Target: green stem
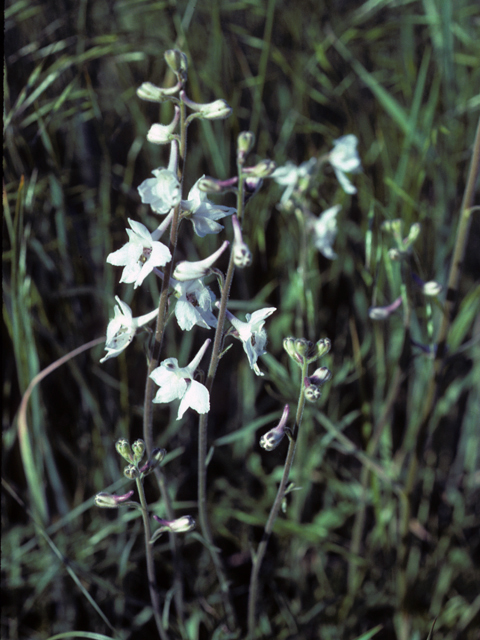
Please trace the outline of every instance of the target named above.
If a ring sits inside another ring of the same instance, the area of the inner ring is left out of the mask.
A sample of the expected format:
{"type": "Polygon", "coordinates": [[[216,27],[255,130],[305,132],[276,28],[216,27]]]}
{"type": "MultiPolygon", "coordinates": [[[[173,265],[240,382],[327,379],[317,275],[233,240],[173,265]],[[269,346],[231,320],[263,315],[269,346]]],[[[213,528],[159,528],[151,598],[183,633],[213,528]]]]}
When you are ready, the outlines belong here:
{"type": "Polygon", "coordinates": [[[144,527],[146,560],[147,564],[147,574],[151,601],[155,620],[158,632],[161,640],[169,640],[162,622],[160,600],[157,587],[153,555],[153,548],[150,543],[151,535],[150,523],[147,504],[145,496],[143,484],[141,480],[137,477],[136,483],[141,505],[141,509],[144,527]]]}
{"type": "MultiPolygon", "coordinates": [[[[207,509],[207,473],[206,462],[208,447],[208,414],[201,414],[199,420],[198,469],[198,500],[199,518],[202,532],[210,550],[219,582],[228,623],[231,630],[236,629],[236,617],[231,598],[229,584],[220,554],[214,544],[207,509]]],[[[224,327],[227,305],[235,268],[233,260],[233,251],[231,251],[228,267],[221,296],[217,324],[211,358],[205,384],[210,394],[212,388],[220,357],[224,334],[224,327]]],[[[244,192],[244,179],[242,175],[241,167],[239,167],[239,179],[237,197],[237,216],[241,224],[243,216],[244,192]]]]}
{"type": "Polygon", "coordinates": [[[293,427],[283,473],[281,481],[264,530],[263,536],[253,561],[249,588],[248,611],[248,632],[247,639],[253,640],[256,622],[256,606],[258,594],[258,580],[260,571],[266,551],[269,539],[275,522],[278,516],[285,493],[290,472],[294,459],[298,434],[303,414],[305,402],[305,394],[304,379],[307,375],[308,366],[306,359],[302,367],[301,385],[296,414],[295,423],[293,427]]]}

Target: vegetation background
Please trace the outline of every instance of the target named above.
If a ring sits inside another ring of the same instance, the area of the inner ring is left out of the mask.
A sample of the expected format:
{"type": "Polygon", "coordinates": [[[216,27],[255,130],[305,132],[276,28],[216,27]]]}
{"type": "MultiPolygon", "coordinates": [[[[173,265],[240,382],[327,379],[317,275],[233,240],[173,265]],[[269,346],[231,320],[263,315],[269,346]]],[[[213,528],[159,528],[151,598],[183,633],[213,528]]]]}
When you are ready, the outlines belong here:
{"type": "MultiPolygon", "coordinates": [[[[255,378],[237,342],[222,361],[212,397],[210,438],[214,451],[209,467],[210,514],[216,541],[224,556],[240,621],[245,620],[251,552],[257,546],[279,481],[285,448],[267,454],[257,445],[261,433],[276,423],[285,402],[294,406],[300,380],[281,347],[284,336],[332,339],[332,354],[322,362],[334,372],[320,403],[306,409],[292,478],[301,489],[289,495],[287,512],[278,519],[263,568],[258,637],[309,640],[368,638],[415,640],[427,638],[435,619],[434,640],[478,640],[480,624],[480,320],[480,222],[474,213],[440,388],[410,493],[411,517],[406,535],[401,534],[402,505],[397,489],[407,486],[432,360],[413,344],[396,383],[406,328],[400,311],[381,324],[369,320],[368,307],[387,304],[401,294],[401,270],[387,258],[390,241],[380,228],[383,221],[401,217],[406,234],[413,221],[423,225],[413,258],[419,276],[446,284],[480,105],[480,11],[477,0],[115,0],[8,0],[5,8],[3,293],[2,638],[88,637],[73,630],[142,640],[156,637],[146,583],[140,519],[132,511],[104,511],[92,506],[96,492],[126,486],[114,444],[119,437],[140,438],[147,334],[142,334],[120,358],[99,366],[102,345],[71,360],[38,384],[29,402],[27,434],[18,427],[20,401],[33,377],[64,354],[105,333],[115,294],[130,304],[133,287],[118,284],[119,271],[105,264],[106,255],[123,244],[127,216],[151,225],[155,219],[140,202],[136,188],[157,167],[166,164],[165,148],[149,145],[144,137],[151,123],[168,121],[172,107],[141,102],[134,92],[143,81],[170,82],[162,55],[167,48],[180,47],[189,57],[189,96],[200,103],[224,97],[235,112],[230,119],[190,127],[186,189],[203,173],[224,179],[235,171],[235,141],[240,130],[252,130],[258,139],[252,159],[301,162],[331,149],[333,140],[349,132],[357,135],[364,173],[354,178],[359,194],[346,197],[328,169],[316,195],[315,215],[335,203],[342,204],[336,261],[328,261],[311,247],[302,247],[296,218],[276,209],[282,189],[270,181],[248,206],[244,230],[254,255],[254,267],[236,275],[230,308],[239,314],[270,305],[279,309],[267,323],[269,355],[261,360],[266,378],[255,378]],[[373,433],[379,433],[378,447],[370,448],[373,433]]],[[[208,553],[195,532],[182,537],[187,613],[183,638],[224,638],[218,589],[208,553]]],[[[165,468],[177,515],[196,512],[196,414],[190,412],[178,423],[174,408],[160,406],[156,412],[157,444],[170,452],[165,468]]],[[[411,334],[417,343],[433,345],[441,316],[442,293],[437,304],[414,292],[411,334]]],[[[206,336],[202,329],[183,334],[170,323],[165,355],[185,361],[206,336]]],[[[155,556],[163,601],[171,602],[172,568],[168,544],[159,540],[155,556]]],[[[183,226],[178,257],[204,257],[217,246],[217,237],[199,241],[183,226]]],[[[152,276],[132,302],[135,316],[152,310],[158,286],[152,276]]],[[[146,487],[155,514],[165,515],[153,481],[146,487]]],[[[172,639],[179,634],[172,611],[172,639]]]]}

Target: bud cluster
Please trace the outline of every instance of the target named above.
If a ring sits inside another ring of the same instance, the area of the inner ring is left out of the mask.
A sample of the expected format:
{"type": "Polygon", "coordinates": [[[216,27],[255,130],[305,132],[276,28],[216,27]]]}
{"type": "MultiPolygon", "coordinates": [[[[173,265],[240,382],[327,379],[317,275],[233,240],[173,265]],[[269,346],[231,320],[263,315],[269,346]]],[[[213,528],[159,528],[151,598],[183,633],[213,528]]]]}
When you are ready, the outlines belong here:
{"type": "Polygon", "coordinates": [[[328,338],[322,339],[314,343],[304,338],[296,339],[292,337],[284,338],[283,344],[284,348],[288,354],[300,368],[304,363],[311,364],[329,352],[332,344],[328,338]]]}
{"type": "Polygon", "coordinates": [[[145,442],[140,439],[136,440],[131,446],[125,438],[122,438],[117,441],[115,446],[118,453],[130,464],[125,467],[124,474],[128,479],[133,480],[139,478],[141,479],[150,473],[159,465],[166,455],[166,449],[154,449],[151,454],[147,462],[142,467],[138,466],[144,457],[146,449],[145,442]]]}
{"type": "Polygon", "coordinates": [[[413,244],[419,236],[421,229],[420,223],[415,223],[411,226],[407,237],[402,238],[402,222],[399,218],[393,220],[385,221],[382,225],[382,230],[391,234],[397,246],[389,250],[388,255],[392,261],[399,261],[405,258],[411,253],[413,244]]]}

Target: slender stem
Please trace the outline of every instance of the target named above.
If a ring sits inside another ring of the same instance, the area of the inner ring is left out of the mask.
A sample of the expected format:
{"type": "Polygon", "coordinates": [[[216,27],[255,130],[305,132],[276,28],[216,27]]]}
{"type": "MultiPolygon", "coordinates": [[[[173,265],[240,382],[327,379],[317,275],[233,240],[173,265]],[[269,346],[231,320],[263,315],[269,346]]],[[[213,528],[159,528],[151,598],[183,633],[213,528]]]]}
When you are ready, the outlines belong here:
{"type": "MultiPolygon", "coordinates": [[[[201,414],[199,420],[198,469],[198,500],[199,518],[202,531],[210,550],[219,582],[229,627],[233,630],[236,628],[236,617],[231,598],[229,584],[220,554],[214,544],[207,509],[207,473],[206,462],[208,446],[208,414],[201,414]]],[[[235,268],[233,260],[233,252],[232,250],[222,292],[213,347],[205,387],[211,392],[220,357],[223,340],[226,311],[235,268]]],[[[244,194],[244,179],[239,166],[239,177],[237,197],[237,216],[240,222],[243,216],[244,194]]]]}
{"type": "Polygon", "coordinates": [[[151,601],[155,620],[158,632],[161,640],[169,640],[162,622],[161,609],[160,600],[157,587],[153,555],[153,548],[150,543],[151,535],[151,531],[148,510],[142,481],[137,477],[136,484],[140,499],[142,516],[144,525],[146,559],[147,565],[147,574],[151,601]]]}
{"type": "Polygon", "coordinates": [[[258,594],[258,580],[260,571],[266,551],[269,539],[280,510],[294,458],[298,433],[302,419],[305,402],[305,389],[303,381],[307,374],[308,365],[305,361],[302,367],[301,385],[296,414],[295,423],[293,427],[283,473],[281,481],[264,530],[263,536],[253,561],[249,588],[248,611],[248,632],[247,639],[253,639],[254,635],[256,620],[256,606],[258,594]]]}
{"type": "MultiPolygon", "coordinates": [[[[170,278],[172,273],[175,251],[177,244],[180,208],[180,203],[175,209],[170,231],[169,247],[172,257],[171,261],[165,266],[159,303],[155,334],[155,342],[150,355],[146,379],[144,402],[143,434],[149,456],[154,447],[153,426],[153,400],[155,392],[154,383],[150,376],[154,369],[159,366],[166,326],[170,278]]],[[[184,629],[184,609],[183,586],[180,567],[180,561],[177,538],[174,533],[169,533],[169,541],[173,559],[174,571],[174,599],[180,626],[184,629]]],[[[187,140],[186,109],[183,101],[180,105],[180,131],[181,129],[179,156],[180,160],[178,165],[177,176],[183,193],[183,182],[185,171],[187,140]]],[[[174,519],[174,512],[168,491],[165,477],[161,468],[157,467],[154,472],[158,482],[161,495],[166,508],[167,516],[170,520],[174,519]]]]}

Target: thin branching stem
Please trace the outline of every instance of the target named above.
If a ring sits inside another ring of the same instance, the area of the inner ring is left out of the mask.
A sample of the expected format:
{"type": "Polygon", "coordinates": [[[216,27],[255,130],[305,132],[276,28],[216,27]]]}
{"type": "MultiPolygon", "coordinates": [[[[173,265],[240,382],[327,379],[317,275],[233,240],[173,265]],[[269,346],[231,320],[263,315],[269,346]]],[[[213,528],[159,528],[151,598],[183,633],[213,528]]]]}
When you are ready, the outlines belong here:
{"type": "Polygon", "coordinates": [[[253,560],[249,589],[248,610],[248,632],[247,639],[253,640],[255,631],[256,621],[256,606],[258,595],[258,587],[260,570],[263,562],[270,536],[281,507],[294,458],[299,429],[302,420],[305,402],[305,392],[304,379],[307,375],[308,366],[306,359],[302,367],[301,384],[294,427],[293,426],[281,481],[264,530],[263,536],[253,560]]]}
{"type": "Polygon", "coordinates": [[[144,528],[145,540],[145,548],[147,568],[147,574],[151,601],[152,603],[154,617],[159,635],[162,640],[168,640],[168,636],[163,626],[162,620],[160,599],[157,586],[153,556],[153,548],[150,543],[151,537],[151,532],[148,508],[145,496],[143,484],[141,478],[136,478],[136,483],[141,505],[141,510],[144,528]]]}
{"type": "MultiPolygon", "coordinates": [[[[210,550],[219,582],[228,624],[232,631],[236,628],[236,617],[232,602],[229,584],[220,554],[214,543],[207,510],[207,472],[206,463],[208,447],[208,414],[201,414],[199,421],[198,471],[198,500],[199,518],[203,535],[206,540],[210,550]]],[[[224,327],[227,305],[235,269],[233,258],[233,251],[231,251],[228,267],[223,286],[213,347],[205,384],[210,394],[212,388],[220,357],[224,334],[224,327]]],[[[243,216],[244,197],[243,188],[244,180],[239,166],[239,178],[237,198],[237,217],[241,223],[243,216]]]]}

